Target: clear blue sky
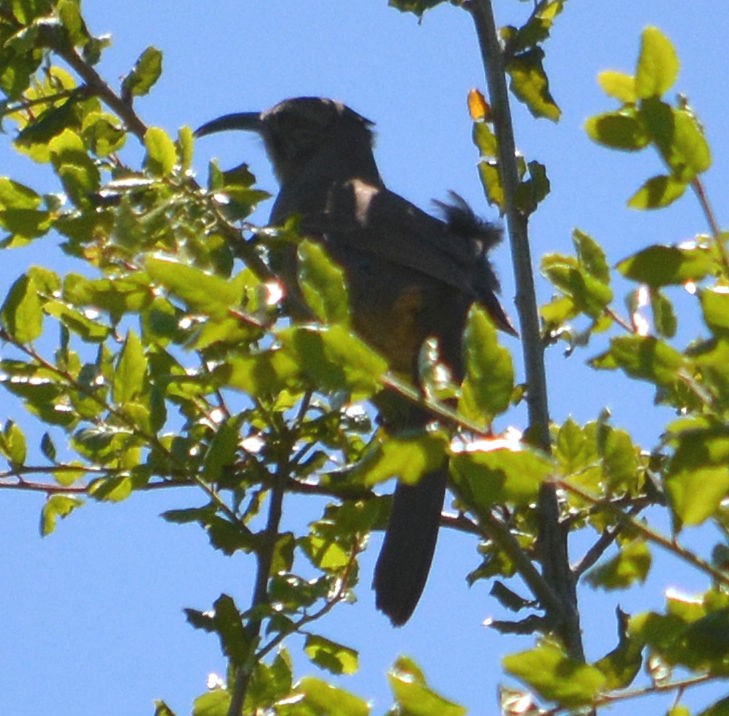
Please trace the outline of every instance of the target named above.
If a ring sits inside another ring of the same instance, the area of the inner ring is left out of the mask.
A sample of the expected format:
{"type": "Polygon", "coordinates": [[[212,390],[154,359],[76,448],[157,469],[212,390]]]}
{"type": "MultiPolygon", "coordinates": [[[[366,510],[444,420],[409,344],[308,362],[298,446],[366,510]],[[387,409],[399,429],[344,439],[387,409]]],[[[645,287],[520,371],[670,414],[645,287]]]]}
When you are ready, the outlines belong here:
{"type": "MultiPolygon", "coordinates": [[[[156,2],[87,0],[84,11],[93,32],[114,35],[101,69],[112,82],[127,72],[145,46],[155,45],[164,52],[164,75],[150,97],[139,100],[138,110],[146,122],[173,131],[184,123],[194,126],[225,112],[263,109],[290,95],[325,95],[340,99],[377,123],[377,159],[388,186],[423,207],[453,188],[486,213],[478,180],[465,100],[470,87],[483,87],[483,74],[468,15],[446,4],[426,15],[422,23],[388,8],[385,0],[271,0],[264,2],[160,0],[156,2]]],[[[189,493],[137,496],[118,506],[90,504],[61,524],[53,536],[42,541],[37,530],[41,496],[2,491],[0,575],[4,606],[0,613],[0,714],[65,716],[151,714],[153,698],[164,698],[181,714],[188,713],[192,698],[204,690],[206,674],[224,668],[215,639],[186,625],[182,607],[206,609],[223,590],[247,602],[251,562],[244,557],[225,559],[209,550],[205,536],[195,528],[169,525],[156,516],[163,510],[203,501],[189,493]]],[[[652,242],[676,243],[706,230],[698,205],[688,196],[665,212],[640,214],[626,209],[625,199],[660,166],[655,155],[615,155],[590,143],[581,128],[586,117],[612,106],[596,85],[596,72],[608,68],[632,70],[643,26],[656,24],[674,41],[683,65],[677,88],[686,93],[705,125],[715,160],[705,182],[721,222],[729,178],[729,114],[726,110],[726,39],[729,35],[729,13],[723,0],[695,2],[568,2],[545,49],[553,93],[564,113],[559,125],[533,120],[522,107],[515,107],[517,143],[527,157],[546,163],[553,191],[531,225],[534,255],[571,250],[571,230],[579,226],[604,244],[611,263],[652,242]]],[[[462,576],[477,564],[471,541],[459,535],[443,534],[428,588],[412,621],[398,631],[374,610],[368,584],[379,540],[375,540],[363,561],[358,604],[337,609],[320,631],[361,650],[361,672],[342,684],[375,702],[373,713],[384,713],[390,702],[384,671],[401,652],[415,657],[435,687],[482,715],[495,712],[500,654],[529,646],[530,640],[507,640],[478,625],[497,609],[484,582],[469,590],[462,576]]],[[[549,356],[552,416],[560,422],[571,413],[579,422],[595,418],[605,406],[649,448],[659,429],[643,417],[653,414],[651,392],[614,375],[588,373],[582,365],[593,349],[565,359],[557,346],[549,356]]],[[[646,594],[585,595],[589,658],[598,658],[614,645],[613,610],[618,602],[629,611],[661,606],[664,589],[679,582],[680,572],[664,561],[653,573],[646,594]]],[[[211,154],[232,165],[246,158],[265,189],[276,190],[259,142],[244,134],[215,137],[197,145],[196,165],[203,171],[211,154]]],[[[50,240],[6,255],[0,285],[4,289],[31,262],[70,266],[50,240]]],[[[42,187],[43,171],[9,151],[7,138],[0,138],[1,172],[42,187]]],[[[513,315],[513,283],[506,244],[496,255],[507,307],[513,315]]],[[[516,23],[527,14],[531,3],[496,1],[499,24],[516,23]]],[[[702,332],[689,316],[680,333],[687,339],[702,332]]],[[[3,418],[17,415],[17,405],[4,397],[3,418]]],[[[516,411],[508,420],[523,428],[524,414],[516,411]]],[[[299,660],[297,676],[315,671],[299,660]]],[[[687,590],[702,588],[701,582],[680,581],[687,590]]],[[[549,288],[540,282],[541,299],[549,298],[549,288]]]]}

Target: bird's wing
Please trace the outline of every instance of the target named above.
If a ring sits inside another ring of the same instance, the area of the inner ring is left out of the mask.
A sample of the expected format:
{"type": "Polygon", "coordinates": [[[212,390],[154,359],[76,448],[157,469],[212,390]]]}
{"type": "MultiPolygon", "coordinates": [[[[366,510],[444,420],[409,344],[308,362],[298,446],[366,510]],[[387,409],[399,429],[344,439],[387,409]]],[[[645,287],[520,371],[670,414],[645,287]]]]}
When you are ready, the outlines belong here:
{"type": "Polygon", "coordinates": [[[317,233],[334,242],[352,247],[393,264],[406,267],[466,292],[472,292],[467,276],[469,257],[465,243],[450,235],[444,222],[432,217],[392,192],[360,181],[355,180],[332,187],[324,214],[302,216],[302,229],[306,232],[317,233]]]}
{"type": "Polygon", "coordinates": [[[446,223],[424,212],[398,195],[383,188],[356,180],[333,186],[324,213],[303,216],[301,225],[302,231],[321,235],[325,241],[340,249],[349,245],[360,253],[369,254],[380,260],[418,272],[427,279],[443,283],[484,304],[500,328],[513,334],[514,330],[494,295],[499,285],[484,254],[490,245],[482,247],[477,236],[467,237],[468,226],[461,231],[450,221],[446,223]]]}

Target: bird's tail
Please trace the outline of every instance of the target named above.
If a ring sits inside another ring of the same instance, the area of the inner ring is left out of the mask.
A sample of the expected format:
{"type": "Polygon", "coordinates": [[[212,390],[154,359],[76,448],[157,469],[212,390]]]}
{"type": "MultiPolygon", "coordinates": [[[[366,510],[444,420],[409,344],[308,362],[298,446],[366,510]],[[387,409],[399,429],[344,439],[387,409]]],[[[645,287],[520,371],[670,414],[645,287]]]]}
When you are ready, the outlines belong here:
{"type": "Polygon", "coordinates": [[[394,496],[391,515],[375,570],[373,584],[376,594],[376,606],[387,615],[395,626],[400,626],[408,620],[415,609],[426,583],[436,544],[447,479],[447,467],[425,474],[418,484],[413,486],[398,483],[394,496]]]}

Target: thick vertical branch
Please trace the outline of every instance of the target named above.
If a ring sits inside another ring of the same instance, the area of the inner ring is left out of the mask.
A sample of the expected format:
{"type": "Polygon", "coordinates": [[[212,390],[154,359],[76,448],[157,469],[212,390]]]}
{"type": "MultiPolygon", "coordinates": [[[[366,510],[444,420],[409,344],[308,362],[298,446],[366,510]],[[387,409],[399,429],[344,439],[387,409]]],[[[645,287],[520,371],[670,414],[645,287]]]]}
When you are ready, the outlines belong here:
{"type": "MultiPolygon", "coordinates": [[[[473,18],[480,46],[498,145],[500,174],[504,193],[508,231],[517,290],[516,303],[521,333],[526,376],[530,441],[546,451],[550,452],[549,415],[544,360],[544,347],[541,338],[530,248],[528,238],[528,219],[516,206],[515,198],[519,181],[516,152],[503,57],[490,0],[467,0],[463,3],[473,18]]],[[[541,529],[540,552],[544,577],[560,598],[561,612],[544,605],[566,647],[575,658],[583,659],[583,654],[574,582],[569,563],[567,548],[567,532],[560,524],[556,490],[552,484],[544,484],[540,496],[541,529]]]]}
{"type": "MultiPolygon", "coordinates": [[[[255,613],[256,607],[261,607],[268,602],[268,588],[283,509],[283,501],[285,490],[285,482],[288,475],[288,450],[281,464],[279,464],[271,491],[267,523],[263,535],[264,544],[257,555],[257,570],[253,596],[251,602],[251,612],[255,613]]],[[[253,617],[246,627],[246,634],[249,646],[249,658],[242,664],[237,667],[227,716],[242,716],[245,699],[256,662],[257,650],[262,623],[262,617],[253,617]]]]}

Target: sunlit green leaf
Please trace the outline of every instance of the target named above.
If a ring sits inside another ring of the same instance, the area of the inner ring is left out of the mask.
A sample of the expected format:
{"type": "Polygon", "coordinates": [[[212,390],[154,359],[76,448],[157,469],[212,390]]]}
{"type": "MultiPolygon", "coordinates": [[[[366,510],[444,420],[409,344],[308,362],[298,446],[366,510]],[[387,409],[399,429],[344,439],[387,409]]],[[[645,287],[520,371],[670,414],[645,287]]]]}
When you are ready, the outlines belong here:
{"type": "Polygon", "coordinates": [[[65,518],[75,509],[83,504],[83,500],[78,498],[66,495],[56,494],[49,496],[43,507],[41,514],[40,530],[42,536],[46,536],[54,531],[58,518],[65,518]]]}
{"type": "Polygon", "coordinates": [[[50,158],[67,194],[73,203],[79,206],[84,206],[88,204],[92,195],[98,190],[100,178],[99,171],[87,152],[82,139],[79,135],[66,128],[61,134],[52,138],[48,144],[50,158]]]}
{"type": "Polygon", "coordinates": [[[606,681],[605,676],[595,667],[572,659],[555,646],[544,644],[531,650],[507,656],[501,661],[507,672],[523,681],[545,699],[567,706],[577,706],[590,704],[599,693],[606,681]]]}
{"type": "Polygon", "coordinates": [[[162,70],[162,52],[156,48],[150,46],[145,49],[138,59],[134,67],[128,75],[123,78],[122,85],[122,95],[126,98],[130,98],[136,96],[146,95],[159,78],[162,70]]]}
{"type": "MultiPolygon", "coordinates": [[[[302,712],[309,716],[369,716],[370,708],[366,701],[343,689],[337,687],[322,680],[312,677],[304,677],[295,685],[293,695],[299,697],[296,701],[300,708],[307,708],[302,712]]],[[[283,711],[293,716],[294,711],[283,711]]]]}
{"type": "Polygon", "coordinates": [[[510,87],[512,91],[527,107],[534,117],[545,117],[553,121],[558,121],[561,114],[560,110],[550,93],[548,79],[542,63],[544,53],[541,48],[537,47],[520,53],[509,58],[506,65],[506,69],[511,79],[510,87]]]}
{"type": "Polygon", "coordinates": [[[215,689],[203,694],[195,699],[192,710],[192,716],[228,716],[231,697],[230,691],[222,689],[215,689]]]}
{"type": "Polygon", "coordinates": [[[207,480],[213,482],[220,480],[224,475],[224,471],[232,466],[235,460],[239,439],[239,428],[240,420],[236,417],[232,417],[219,425],[206,451],[203,463],[203,477],[207,480]]]}
{"type": "Polygon", "coordinates": [[[385,361],[376,353],[341,324],[323,328],[312,326],[297,326],[282,330],[279,335],[285,349],[295,356],[301,370],[323,389],[329,391],[346,389],[352,392],[355,397],[367,397],[377,391],[380,386],[380,381],[387,368],[385,361]]]}
{"type": "Polygon", "coordinates": [[[161,177],[168,176],[172,171],[178,161],[177,152],[174,142],[164,130],[158,127],[150,127],[145,134],[144,140],[147,153],[145,159],[145,166],[153,175],[161,177]]]}
{"type": "Polygon", "coordinates": [[[29,343],[41,336],[43,319],[42,304],[36,285],[29,276],[25,275],[17,279],[13,284],[0,311],[0,315],[4,329],[20,343],[29,343]]]}
{"type": "Polygon", "coordinates": [[[465,708],[445,698],[436,692],[428,685],[422,672],[413,661],[405,657],[400,657],[389,671],[388,680],[400,713],[416,716],[465,716],[466,712],[465,708]]]}
{"type": "Polygon", "coordinates": [[[637,95],[642,98],[659,97],[669,90],[675,82],[680,68],[680,64],[675,49],[669,39],[656,27],[647,27],[642,34],[641,45],[635,80],[635,87],[637,95]]]}
{"type": "Polygon", "coordinates": [[[498,437],[492,441],[486,441],[485,449],[460,452],[453,455],[450,462],[451,474],[456,484],[471,505],[486,512],[498,503],[527,504],[535,500],[542,482],[555,470],[550,460],[541,454],[528,448],[516,449],[501,446],[498,437]]]}
{"type": "Polygon", "coordinates": [[[9,461],[14,466],[21,466],[25,464],[27,452],[26,440],[22,429],[12,420],[7,420],[0,435],[0,451],[9,461]]]}
{"type": "Polygon", "coordinates": [[[667,207],[683,195],[687,187],[687,183],[668,175],[657,175],[647,180],[628,200],[628,207],[636,209],[657,209],[667,207]]]}
{"type": "Polygon", "coordinates": [[[666,487],[669,495],[671,506],[684,524],[691,525],[700,524],[713,515],[729,491],[729,434],[722,428],[687,431],[677,436],[677,446],[668,466],[666,487]]]}
{"type": "Polygon", "coordinates": [[[304,240],[298,246],[299,283],[305,300],[318,319],[325,323],[341,323],[348,326],[349,320],[349,303],[343,270],[333,262],[319,242],[304,240]]]}
{"type": "Polygon", "coordinates": [[[494,159],[489,161],[483,161],[479,162],[478,167],[480,178],[490,204],[497,206],[503,212],[505,205],[505,196],[498,165],[494,159]]]}
{"type": "Polygon", "coordinates": [[[122,405],[137,398],[146,391],[145,382],[147,367],[147,362],[144,352],[144,347],[135,332],[129,331],[119,358],[113,378],[112,394],[114,400],[118,405],[122,405]]]}
{"type": "Polygon", "coordinates": [[[446,437],[440,432],[425,432],[411,436],[395,436],[375,442],[355,470],[355,476],[369,486],[396,476],[406,484],[415,484],[427,473],[443,467],[447,442],[446,437]]]}
{"type": "Polygon", "coordinates": [[[650,551],[644,540],[636,539],[628,543],[620,546],[618,555],[590,571],[586,576],[589,583],[594,587],[601,587],[608,590],[615,589],[624,589],[638,582],[643,583],[647,576],[652,560],[650,551]]]}
{"type": "Polygon", "coordinates": [[[650,138],[643,125],[635,115],[633,110],[610,112],[590,117],[585,123],[584,128],[590,138],[595,142],[614,149],[629,151],[638,151],[649,144],[650,138]]]}
{"type": "Polygon", "coordinates": [[[496,330],[493,324],[483,309],[474,307],[469,314],[466,330],[464,334],[466,377],[462,385],[458,409],[467,418],[488,424],[493,417],[504,411],[508,407],[513,389],[513,367],[510,353],[498,344],[496,330]]]}
{"type": "Polygon", "coordinates": [[[601,87],[606,94],[624,103],[634,103],[637,99],[635,83],[635,78],[624,73],[611,70],[607,70],[598,73],[598,81],[601,87]]]}
{"type": "Polygon", "coordinates": [[[710,251],[700,247],[690,248],[681,248],[674,246],[653,245],[646,248],[618,263],[617,268],[622,275],[629,279],[655,287],[684,284],[688,281],[699,281],[717,269],[716,265],[710,251]]]}
{"type": "Polygon", "coordinates": [[[684,364],[684,359],[681,354],[666,343],[654,337],[633,335],[612,338],[610,350],[591,361],[594,366],[600,368],[622,368],[627,374],[637,378],[646,380],[662,386],[671,387],[678,379],[678,372],[684,364]]]}
{"type": "Polygon", "coordinates": [[[309,634],[306,639],[304,650],[308,657],[318,666],[334,674],[354,674],[358,669],[358,655],[357,651],[317,635],[309,634]]]}
{"type": "Polygon", "coordinates": [[[205,314],[216,320],[227,318],[231,307],[238,307],[242,298],[242,287],[238,282],[226,280],[179,261],[149,257],[145,260],[145,266],[152,280],[166,287],[171,293],[184,301],[192,311],[205,314]]]}

